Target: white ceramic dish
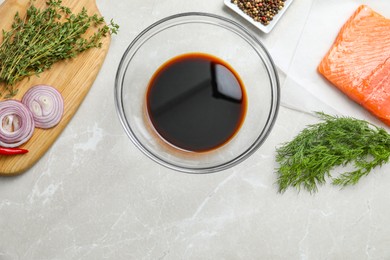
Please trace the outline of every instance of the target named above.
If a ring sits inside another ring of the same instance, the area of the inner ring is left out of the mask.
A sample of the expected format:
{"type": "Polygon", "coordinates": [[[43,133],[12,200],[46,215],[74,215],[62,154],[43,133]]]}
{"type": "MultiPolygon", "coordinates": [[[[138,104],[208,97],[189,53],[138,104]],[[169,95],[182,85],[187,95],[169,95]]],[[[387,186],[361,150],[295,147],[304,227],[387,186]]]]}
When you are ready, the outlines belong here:
{"type": "Polygon", "coordinates": [[[254,21],[250,16],[246,14],[236,5],[232,3],[231,4],[231,0],[224,0],[224,4],[231,9],[241,16],[256,27],[265,33],[269,33],[274,27],[286,11],[290,5],[293,1],[294,0],[286,0],[285,3],[284,7],[280,10],[278,14],[276,14],[271,22],[266,26],[262,24],[259,22],[254,21]]]}

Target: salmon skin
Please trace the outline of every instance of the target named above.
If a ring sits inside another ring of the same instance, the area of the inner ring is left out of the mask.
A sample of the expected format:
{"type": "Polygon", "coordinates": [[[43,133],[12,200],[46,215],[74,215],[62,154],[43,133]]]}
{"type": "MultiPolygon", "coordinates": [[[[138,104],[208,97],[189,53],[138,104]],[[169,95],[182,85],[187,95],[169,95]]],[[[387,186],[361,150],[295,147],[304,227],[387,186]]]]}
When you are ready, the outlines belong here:
{"type": "Polygon", "coordinates": [[[342,27],[334,43],[326,55],[319,64],[318,70],[323,76],[344,93],[357,103],[361,105],[388,125],[390,125],[390,20],[379,14],[366,5],[361,5],[342,27]]]}

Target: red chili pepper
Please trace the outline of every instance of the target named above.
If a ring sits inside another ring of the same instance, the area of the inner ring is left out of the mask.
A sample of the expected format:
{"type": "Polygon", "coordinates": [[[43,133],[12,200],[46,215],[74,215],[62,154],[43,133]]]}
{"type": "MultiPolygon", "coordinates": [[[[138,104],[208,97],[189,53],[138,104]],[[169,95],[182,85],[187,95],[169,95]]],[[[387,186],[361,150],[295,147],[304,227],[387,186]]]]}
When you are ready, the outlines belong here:
{"type": "Polygon", "coordinates": [[[19,148],[10,148],[0,147],[0,155],[13,155],[24,154],[28,152],[28,150],[19,148]]]}

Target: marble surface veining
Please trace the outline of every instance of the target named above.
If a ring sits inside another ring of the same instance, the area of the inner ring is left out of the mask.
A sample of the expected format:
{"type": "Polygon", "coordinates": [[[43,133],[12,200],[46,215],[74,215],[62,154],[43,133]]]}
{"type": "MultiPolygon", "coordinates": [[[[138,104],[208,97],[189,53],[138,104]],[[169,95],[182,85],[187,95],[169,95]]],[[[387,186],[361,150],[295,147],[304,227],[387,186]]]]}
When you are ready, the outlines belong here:
{"type": "Polygon", "coordinates": [[[134,146],[121,128],[115,109],[113,94],[114,78],[121,56],[128,45],[142,29],[161,18],[178,12],[197,11],[216,13],[240,22],[259,37],[275,57],[275,63],[288,64],[289,58],[293,56],[300,29],[311,6],[312,0],[296,0],[270,35],[263,35],[223,6],[223,1],[211,0],[186,1],[178,0],[150,0],[108,1],[98,0],[97,4],[102,14],[108,19],[114,18],[121,27],[119,35],[113,37],[107,58],[91,90],[73,119],[52,147],[34,167],[20,176],[0,178],[0,260],[109,259],[354,259],[390,259],[390,167],[386,165],[364,178],[358,185],[341,190],[331,185],[321,186],[315,195],[290,189],[284,194],[277,194],[275,167],[275,147],[293,137],[306,125],[318,121],[310,115],[282,107],[271,135],[257,152],[241,164],[226,171],[207,175],[192,175],[171,171],[151,161],[134,146]],[[286,47],[286,36],[292,43],[286,47]]]}

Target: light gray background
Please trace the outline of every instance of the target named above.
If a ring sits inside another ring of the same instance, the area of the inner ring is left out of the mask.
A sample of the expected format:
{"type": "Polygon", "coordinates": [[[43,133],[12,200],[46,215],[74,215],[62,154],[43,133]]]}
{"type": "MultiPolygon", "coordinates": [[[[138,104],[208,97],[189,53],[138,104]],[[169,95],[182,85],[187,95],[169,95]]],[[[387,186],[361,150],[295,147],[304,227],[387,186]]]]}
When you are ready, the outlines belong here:
{"type": "MultiPolygon", "coordinates": [[[[264,259],[390,259],[390,174],[388,165],[375,171],[355,186],[342,189],[329,185],[321,186],[317,194],[290,190],[283,194],[277,194],[275,167],[275,147],[293,137],[307,124],[318,122],[314,117],[282,106],[273,131],[262,147],[246,161],[230,170],[208,175],[190,175],[172,171],[155,164],[134,147],[122,129],[116,114],[113,95],[115,73],[124,50],[142,29],[163,17],[180,12],[199,11],[215,13],[238,21],[252,31],[270,50],[278,67],[285,69],[281,76],[282,83],[291,63],[314,0],[295,0],[279,23],[268,36],[260,32],[223,6],[223,1],[211,0],[184,1],[180,0],[150,0],[108,1],[98,0],[97,4],[107,20],[113,18],[121,26],[119,35],[113,37],[109,53],[97,80],[77,113],[55,144],[32,169],[17,177],[0,178],[0,260],[30,259],[264,259]]],[[[351,1],[356,5],[362,2],[376,4],[380,1],[351,1]]],[[[328,1],[335,6],[337,1],[328,1]]]]}

